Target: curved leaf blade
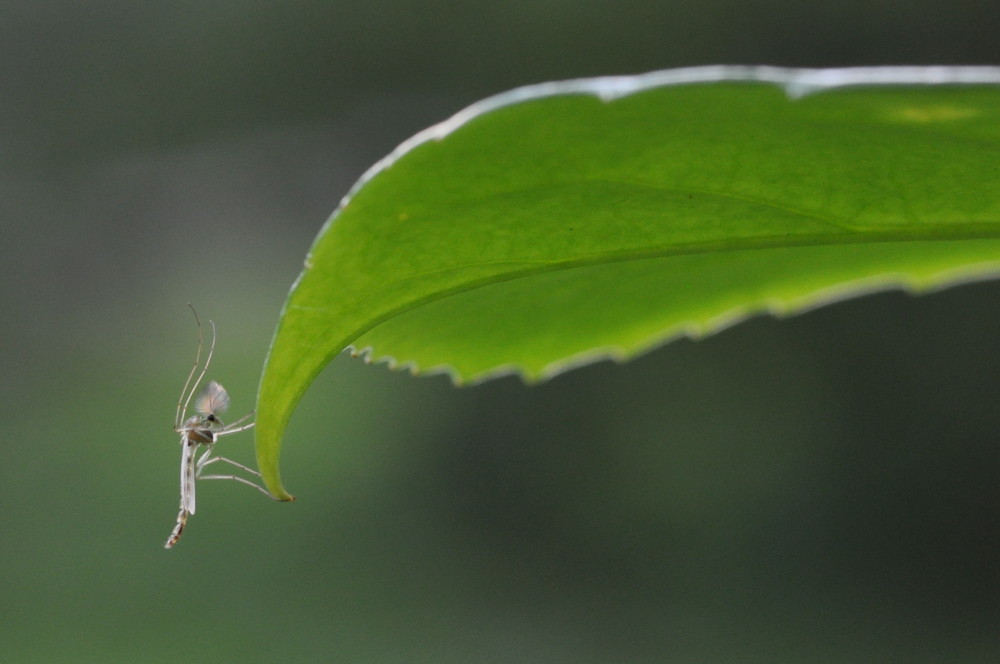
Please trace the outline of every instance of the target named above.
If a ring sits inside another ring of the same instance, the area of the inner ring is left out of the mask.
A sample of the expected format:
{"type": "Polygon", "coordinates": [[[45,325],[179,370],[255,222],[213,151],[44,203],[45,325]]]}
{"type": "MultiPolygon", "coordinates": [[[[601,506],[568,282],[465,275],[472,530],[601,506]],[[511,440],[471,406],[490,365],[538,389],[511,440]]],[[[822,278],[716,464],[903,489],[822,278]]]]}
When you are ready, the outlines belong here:
{"type": "Polygon", "coordinates": [[[881,287],[930,288],[1000,273],[1000,68],[916,68],[810,71],[761,68],[701,68],[630,77],[573,81],[513,91],[481,103],[411,139],[362,178],[320,233],[282,314],[258,392],[257,457],[269,489],[284,498],[277,463],[281,434],[300,396],[323,367],[346,346],[419,370],[449,371],[458,383],[513,371],[535,380],[601,357],[627,358],[681,334],[700,336],[758,312],[787,313],[881,287]]]}

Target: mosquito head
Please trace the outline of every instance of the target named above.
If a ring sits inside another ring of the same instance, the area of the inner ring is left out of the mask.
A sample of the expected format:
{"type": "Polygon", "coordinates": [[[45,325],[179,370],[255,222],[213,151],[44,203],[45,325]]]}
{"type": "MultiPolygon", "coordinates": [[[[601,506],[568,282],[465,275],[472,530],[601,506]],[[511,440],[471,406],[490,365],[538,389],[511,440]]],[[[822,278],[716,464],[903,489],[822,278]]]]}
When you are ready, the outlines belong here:
{"type": "Polygon", "coordinates": [[[205,387],[201,394],[196,401],[195,407],[198,412],[215,422],[217,413],[221,413],[228,409],[230,402],[230,398],[225,388],[215,381],[210,381],[205,387]]]}

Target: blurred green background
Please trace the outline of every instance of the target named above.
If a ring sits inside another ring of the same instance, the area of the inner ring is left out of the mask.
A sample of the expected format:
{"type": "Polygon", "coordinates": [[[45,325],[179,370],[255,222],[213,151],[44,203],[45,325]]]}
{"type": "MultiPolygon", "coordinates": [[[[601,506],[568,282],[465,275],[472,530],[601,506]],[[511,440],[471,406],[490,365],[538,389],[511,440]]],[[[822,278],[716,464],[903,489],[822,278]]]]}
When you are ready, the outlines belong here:
{"type": "MultiPolygon", "coordinates": [[[[528,82],[712,63],[757,63],[802,66],[995,62],[1000,5],[977,1],[850,0],[837,3],[603,0],[466,1],[90,2],[9,0],[0,10],[0,222],[4,266],[0,558],[0,658],[6,662],[994,662],[1000,659],[1000,500],[998,283],[973,284],[918,298],[896,292],[868,297],[781,321],[759,317],[702,342],[678,341],[624,366],[600,362],[530,389],[512,377],[457,390],[442,376],[417,378],[339,357],[307,394],[286,436],[283,472],[296,504],[276,504],[235,483],[205,482],[184,538],[172,552],[161,548],[176,518],[179,449],[171,424],[178,391],[194,357],[196,335],[187,301],[220,328],[212,376],[228,386],[235,416],[248,410],[279,309],[315,233],[356,177],[403,139],[481,97],[528,82]]],[[[251,463],[252,436],[225,438],[220,453],[251,463]]]]}

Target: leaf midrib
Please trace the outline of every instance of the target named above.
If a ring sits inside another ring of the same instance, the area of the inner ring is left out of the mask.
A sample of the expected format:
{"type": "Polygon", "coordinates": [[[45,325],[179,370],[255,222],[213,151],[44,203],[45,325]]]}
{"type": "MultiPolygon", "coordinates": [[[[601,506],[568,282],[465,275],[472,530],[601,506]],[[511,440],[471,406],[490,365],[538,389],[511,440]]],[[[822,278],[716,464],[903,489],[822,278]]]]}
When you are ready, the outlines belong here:
{"type": "MultiPolygon", "coordinates": [[[[495,265],[533,265],[529,268],[510,271],[470,280],[450,288],[445,288],[392,309],[382,315],[366,320],[344,343],[344,347],[374,328],[408,312],[449,297],[513,280],[529,278],[550,272],[565,271],[598,265],[711,253],[725,254],[747,251],[761,251],[819,246],[843,246],[878,243],[882,244],[899,243],[987,240],[1000,240],[1000,230],[994,224],[955,224],[965,229],[964,233],[953,233],[948,237],[929,232],[919,233],[911,232],[902,237],[897,231],[818,236],[814,235],[791,242],[787,236],[755,237],[737,246],[726,246],[725,242],[695,243],[684,246],[675,245],[644,251],[631,251],[552,262],[546,261],[501,261],[470,264],[464,267],[495,265]]],[[[385,289],[394,290],[401,284],[429,276],[463,269],[463,265],[437,270],[382,284],[344,309],[361,309],[363,303],[385,289]]],[[[328,334],[333,326],[323,333],[328,334]]]]}

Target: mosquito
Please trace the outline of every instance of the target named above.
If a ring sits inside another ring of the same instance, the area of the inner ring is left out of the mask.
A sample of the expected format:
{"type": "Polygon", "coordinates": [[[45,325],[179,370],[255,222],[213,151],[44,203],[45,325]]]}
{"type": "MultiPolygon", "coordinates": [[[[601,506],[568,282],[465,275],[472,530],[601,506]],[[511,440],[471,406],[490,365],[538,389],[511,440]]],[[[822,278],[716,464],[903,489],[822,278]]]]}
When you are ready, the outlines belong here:
{"type": "Polygon", "coordinates": [[[225,457],[214,455],[214,446],[219,437],[244,431],[254,427],[254,422],[244,423],[255,414],[251,412],[227,426],[218,415],[228,409],[230,398],[224,387],[216,381],[210,381],[194,401],[194,410],[198,413],[187,419],[187,411],[207,372],[214,353],[216,334],[214,322],[209,320],[212,331],[211,341],[204,365],[199,372],[203,343],[202,327],[196,311],[192,306],[198,331],[198,347],[195,363],[188,375],[179,399],[176,413],[174,431],[179,434],[182,451],[180,471],[180,508],[175,527],[164,546],[169,549],[179,541],[189,516],[195,513],[195,479],[231,479],[250,486],[270,497],[274,498],[266,489],[255,482],[237,475],[202,475],[203,470],[212,463],[223,462],[259,478],[259,472],[225,457]],[[198,453],[203,446],[206,450],[198,458],[198,453]]]}

